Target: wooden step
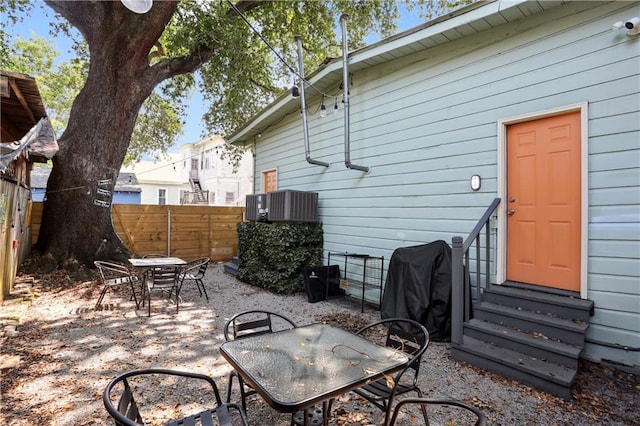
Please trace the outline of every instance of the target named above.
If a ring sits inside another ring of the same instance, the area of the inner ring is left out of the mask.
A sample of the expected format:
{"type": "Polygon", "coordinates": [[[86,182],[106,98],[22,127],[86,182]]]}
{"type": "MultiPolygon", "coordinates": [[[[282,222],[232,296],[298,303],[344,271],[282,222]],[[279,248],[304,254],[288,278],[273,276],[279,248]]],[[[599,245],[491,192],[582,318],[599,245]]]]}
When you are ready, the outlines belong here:
{"type": "Polygon", "coordinates": [[[473,319],[464,324],[464,335],[502,347],[526,354],[534,358],[576,369],[578,368],[578,360],[579,356],[582,351],[582,347],[567,344],[550,339],[547,339],[542,336],[515,330],[511,328],[477,319],[473,319]]]}
{"type": "Polygon", "coordinates": [[[238,266],[237,262],[232,261],[230,262],[226,262],[223,264],[224,272],[235,277],[238,273],[238,266]]]}
{"type": "Polygon", "coordinates": [[[538,313],[488,302],[483,301],[475,304],[473,314],[474,318],[531,333],[535,332],[552,339],[561,341],[571,345],[584,346],[584,340],[586,331],[589,323],[577,322],[551,315],[545,315],[538,313]]]}
{"type": "Polygon", "coordinates": [[[496,373],[511,379],[563,398],[569,399],[571,395],[571,387],[577,371],[576,369],[541,360],[507,348],[502,348],[468,336],[463,336],[463,345],[452,345],[452,352],[454,359],[465,362],[496,373]]]}
{"type": "Polygon", "coordinates": [[[511,286],[492,285],[484,290],[481,297],[483,301],[492,303],[531,311],[551,314],[572,320],[587,321],[593,315],[594,309],[593,301],[556,294],[511,286]]]}

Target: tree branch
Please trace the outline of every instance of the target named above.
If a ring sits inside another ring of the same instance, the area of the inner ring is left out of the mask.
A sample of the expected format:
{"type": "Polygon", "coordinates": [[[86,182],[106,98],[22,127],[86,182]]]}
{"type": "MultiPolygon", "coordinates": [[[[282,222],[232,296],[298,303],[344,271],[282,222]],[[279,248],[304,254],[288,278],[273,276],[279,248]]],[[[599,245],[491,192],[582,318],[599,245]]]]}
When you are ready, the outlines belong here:
{"type": "Polygon", "coordinates": [[[191,73],[197,70],[201,66],[211,60],[214,53],[213,49],[205,46],[201,46],[192,53],[190,55],[162,60],[150,67],[154,85],[168,78],[181,74],[191,73]]]}
{"type": "MultiPolygon", "coordinates": [[[[246,0],[242,0],[244,1],[240,1],[235,4],[235,8],[239,10],[241,12],[246,12],[251,10],[256,7],[260,6],[261,1],[246,0]]],[[[231,7],[227,13],[227,17],[235,17],[236,15],[236,11],[232,8],[231,7]]]]}

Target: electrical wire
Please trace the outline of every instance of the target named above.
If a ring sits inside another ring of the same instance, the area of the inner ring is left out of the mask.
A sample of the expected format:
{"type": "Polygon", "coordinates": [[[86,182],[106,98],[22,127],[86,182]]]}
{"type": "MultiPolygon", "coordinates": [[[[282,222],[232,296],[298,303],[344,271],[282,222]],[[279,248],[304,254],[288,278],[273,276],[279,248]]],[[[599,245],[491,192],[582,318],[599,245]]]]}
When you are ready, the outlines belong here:
{"type": "Polygon", "coordinates": [[[226,0],[229,5],[234,11],[247,25],[266,45],[287,68],[301,80],[301,81],[314,90],[319,94],[326,97],[330,97],[331,96],[321,91],[315,87],[290,65],[286,61],[272,46],[263,36],[260,32],[253,27],[253,26],[237,7],[229,0],[226,0]]]}

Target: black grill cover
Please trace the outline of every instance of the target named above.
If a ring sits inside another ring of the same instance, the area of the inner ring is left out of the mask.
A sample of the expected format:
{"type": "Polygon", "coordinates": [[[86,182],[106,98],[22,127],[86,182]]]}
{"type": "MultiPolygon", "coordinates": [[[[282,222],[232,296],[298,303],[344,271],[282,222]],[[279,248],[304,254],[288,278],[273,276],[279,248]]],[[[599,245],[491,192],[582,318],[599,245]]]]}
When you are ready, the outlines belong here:
{"type": "Polygon", "coordinates": [[[425,326],[429,332],[431,341],[450,341],[451,331],[451,249],[445,241],[439,240],[431,243],[417,246],[399,248],[395,250],[391,257],[381,307],[381,319],[397,317],[411,319],[419,322],[425,326]]]}

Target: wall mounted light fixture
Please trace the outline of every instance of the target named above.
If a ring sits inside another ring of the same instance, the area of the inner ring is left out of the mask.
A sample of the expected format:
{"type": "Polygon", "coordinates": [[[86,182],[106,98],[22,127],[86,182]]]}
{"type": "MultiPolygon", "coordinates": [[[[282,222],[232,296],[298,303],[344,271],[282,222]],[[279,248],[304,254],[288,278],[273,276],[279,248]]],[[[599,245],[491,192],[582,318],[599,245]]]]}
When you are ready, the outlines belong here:
{"type": "Polygon", "coordinates": [[[474,191],[478,191],[481,187],[481,178],[479,175],[475,174],[471,176],[470,183],[471,189],[474,191]]]}

